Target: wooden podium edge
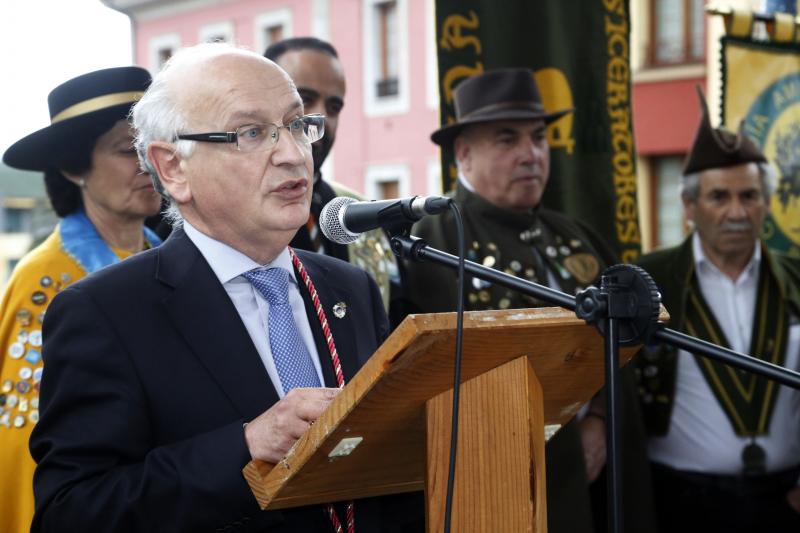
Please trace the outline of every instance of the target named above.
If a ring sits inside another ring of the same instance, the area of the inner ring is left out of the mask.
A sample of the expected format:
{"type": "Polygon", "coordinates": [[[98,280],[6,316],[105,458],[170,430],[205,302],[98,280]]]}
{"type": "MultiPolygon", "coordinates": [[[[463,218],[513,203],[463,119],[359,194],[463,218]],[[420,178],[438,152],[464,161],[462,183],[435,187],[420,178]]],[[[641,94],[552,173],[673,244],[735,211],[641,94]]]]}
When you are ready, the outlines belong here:
{"type": "MultiPolygon", "coordinates": [[[[295,498],[280,495],[281,489],[301,471],[321,444],[337,430],[359,403],[373,388],[387,371],[394,373],[403,369],[405,364],[396,364],[398,360],[413,361],[420,352],[426,352],[437,340],[433,338],[408,346],[419,335],[452,329],[456,313],[448,313],[409,315],[376,351],[320,417],[296,443],[279,463],[274,465],[260,460],[252,460],[241,470],[261,509],[291,507],[295,498]],[[277,498],[281,498],[280,504],[273,501],[277,498]]],[[[495,311],[475,311],[465,313],[465,327],[481,329],[496,326],[498,314],[511,323],[535,319],[542,324],[567,324],[574,320],[575,324],[585,325],[584,321],[577,318],[572,311],[556,307],[495,311]]],[[[381,488],[388,493],[422,489],[425,482],[388,484],[381,488]]],[[[660,319],[670,319],[662,305],[660,319]]]]}

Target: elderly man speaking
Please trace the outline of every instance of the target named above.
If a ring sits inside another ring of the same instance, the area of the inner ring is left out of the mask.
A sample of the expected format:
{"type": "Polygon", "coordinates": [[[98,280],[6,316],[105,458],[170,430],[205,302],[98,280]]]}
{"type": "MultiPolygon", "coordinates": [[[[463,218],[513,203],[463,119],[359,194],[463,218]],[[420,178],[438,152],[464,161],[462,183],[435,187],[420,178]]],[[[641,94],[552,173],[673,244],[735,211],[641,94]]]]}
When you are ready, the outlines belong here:
{"type": "Polygon", "coordinates": [[[169,199],[176,228],[166,245],[84,279],[57,295],[44,322],[46,371],[41,384],[41,417],[31,440],[31,450],[38,464],[34,484],[36,507],[33,530],[110,531],[355,531],[407,531],[415,513],[391,498],[261,513],[240,471],[251,458],[276,463],[336,396],[338,388],[362,366],[388,332],[387,323],[376,284],[362,270],[326,256],[289,249],[288,243],[309,215],[313,168],[310,145],[324,135],[324,116],[303,114],[303,103],[286,73],[261,55],[219,44],[189,48],[175,55],[133,110],[139,156],[152,169],[155,183],[169,199]],[[323,336],[322,321],[328,319],[333,342],[323,336]],[[402,518],[393,519],[385,510],[390,504],[402,518]]]}

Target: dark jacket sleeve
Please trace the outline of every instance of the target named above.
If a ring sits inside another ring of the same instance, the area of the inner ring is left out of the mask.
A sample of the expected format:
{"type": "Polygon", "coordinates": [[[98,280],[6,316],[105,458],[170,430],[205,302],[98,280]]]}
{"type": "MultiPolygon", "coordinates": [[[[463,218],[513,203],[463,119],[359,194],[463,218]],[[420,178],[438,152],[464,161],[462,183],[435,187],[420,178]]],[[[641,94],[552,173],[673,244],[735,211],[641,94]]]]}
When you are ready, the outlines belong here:
{"type": "Polygon", "coordinates": [[[232,523],[258,509],[239,470],[249,459],[241,420],[182,441],[160,446],[155,446],[150,413],[160,407],[148,403],[132,360],[135,355],[127,352],[110,322],[89,295],[78,286],[61,293],[50,306],[44,325],[44,351],[45,369],[42,382],[40,406],[41,416],[30,441],[31,452],[38,465],[34,479],[36,509],[32,531],[167,531],[206,530],[232,523]]]}

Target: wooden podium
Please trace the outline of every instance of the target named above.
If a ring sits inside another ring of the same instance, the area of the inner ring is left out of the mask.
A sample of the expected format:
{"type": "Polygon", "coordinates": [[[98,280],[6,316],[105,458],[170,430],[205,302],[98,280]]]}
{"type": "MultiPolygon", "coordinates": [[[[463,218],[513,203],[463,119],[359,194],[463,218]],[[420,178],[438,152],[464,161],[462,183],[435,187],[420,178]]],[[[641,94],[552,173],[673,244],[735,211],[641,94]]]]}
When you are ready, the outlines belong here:
{"type": "MultiPolygon", "coordinates": [[[[558,308],[465,312],[460,416],[452,517],[452,531],[520,531],[547,532],[544,451],[544,425],[565,424],[603,384],[603,338],[570,311],[558,308]]],[[[456,313],[410,315],[385,342],[277,466],[253,460],[243,472],[262,509],[276,509],[420,490],[426,491],[428,532],[443,530],[449,447],[456,313]],[[343,438],[362,438],[347,456],[328,457],[343,438]]],[[[629,360],[636,348],[620,350],[621,365],[629,360]]]]}

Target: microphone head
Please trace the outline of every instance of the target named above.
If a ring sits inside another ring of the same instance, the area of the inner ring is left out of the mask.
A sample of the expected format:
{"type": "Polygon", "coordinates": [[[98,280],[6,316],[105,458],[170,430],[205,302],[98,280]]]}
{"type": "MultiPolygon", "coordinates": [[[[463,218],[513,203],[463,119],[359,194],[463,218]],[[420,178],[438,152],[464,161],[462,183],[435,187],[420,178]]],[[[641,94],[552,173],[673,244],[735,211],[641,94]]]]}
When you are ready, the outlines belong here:
{"type": "Polygon", "coordinates": [[[357,202],[355,199],[348,197],[336,197],[326,204],[321,211],[319,219],[319,226],[326,237],[331,241],[340,244],[348,244],[357,240],[359,236],[348,231],[345,226],[343,220],[343,216],[347,205],[357,202]]]}

